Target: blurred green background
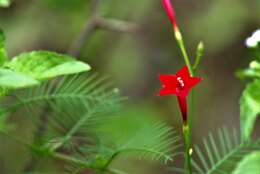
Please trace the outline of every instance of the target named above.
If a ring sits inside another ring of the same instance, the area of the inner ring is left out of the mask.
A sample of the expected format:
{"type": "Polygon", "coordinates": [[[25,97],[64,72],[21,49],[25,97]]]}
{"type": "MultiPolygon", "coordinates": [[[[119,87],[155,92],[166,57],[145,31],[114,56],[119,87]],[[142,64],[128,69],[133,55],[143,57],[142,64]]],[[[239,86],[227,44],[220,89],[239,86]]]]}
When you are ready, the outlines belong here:
{"type": "MultiPolygon", "coordinates": [[[[129,101],[122,114],[137,115],[141,117],[154,117],[164,120],[181,132],[181,119],[175,97],[157,97],[156,94],[160,87],[160,83],[157,78],[158,73],[176,73],[184,64],[180,52],[174,39],[170,24],[159,0],[101,0],[99,12],[103,17],[124,20],[136,23],[142,27],[140,31],[133,33],[120,33],[103,30],[99,30],[92,34],[82,50],[79,59],[86,61],[100,74],[109,76],[111,80],[121,90],[124,95],[129,96],[129,101]]],[[[244,83],[235,78],[234,73],[238,68],[247,66],[250,59],[243,40],[260,26],[260,0],[174,0],[179,25],[184,37],[191,57],[195,57],[195,50],[198,43],[201,39],[205,43],[206,51],[198,72],[205,80],[196,88],[195,111],[194,115],[193,138],[194,142],[200,142],[201,138],[207,135],[209,130],[213,130],[224,125],[238,128],[239,114],[239,98],[244,87],[244,83]]],[[[90,0],[13,0],[10,8],[0,8],[0,27],[4,30],[7,40],[7,47],[11,57],[21,52],[42,49],[66,53],[72,43],[82,30],[88,21],[90,14],[90,0]]],[[[16,174],[26,161],[26,150],[7,138],[1,136],[0,149],[0,174],[16,174]]],[[[138,174],[167,173],[165,166],[132,160],[131,164],[123,159],[116,164],[130,173],[138,174]]],[[[40,167],[45,171],[53,167],[51,160],[45,159],[40,167]]],[[[18,120],[25,129],[27,124],[23,124],[24,120],[18,120]]]]}

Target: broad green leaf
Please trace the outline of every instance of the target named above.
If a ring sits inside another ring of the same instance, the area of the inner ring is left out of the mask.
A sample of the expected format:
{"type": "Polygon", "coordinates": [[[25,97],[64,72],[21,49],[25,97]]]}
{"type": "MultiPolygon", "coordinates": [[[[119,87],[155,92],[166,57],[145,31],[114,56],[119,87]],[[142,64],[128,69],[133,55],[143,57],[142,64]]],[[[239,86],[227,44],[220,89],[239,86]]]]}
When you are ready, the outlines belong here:
{"type": "Polygon", "coordinates": [[[9,7],[11,3],[10,0],[0,0],[0,7],[9,7]]]}
{"type": "Polygon", "coordinates": [[[90,66],[84,62],[78,61],[69,56],[47,51],[35,51],[28,53],[24,53],[14,58],[9,62],[5,64],[5,66],[15,71],[25,74],[34,78],[38,80],[43,80],[52,78],[57,76],[78,73],[90,70],[90,66]]]}
{"type": "Polygon", "coordinates": [[[257,117],[260,113],[260,80],[255,80],[255,81],[249,84],[244,91],[241,98],[240,103],[240,118],[241,130],[242,138],[243,140],[247,140],[250,139],[250,136],[253,130],[254,125],[257,117]]]}
{"type": "Polygon", "coordinates": [[[3,90],[3,92],[5,88],[10,89],[24,88],[25,87],[36,85],[39,83],[38,81],[32,78],[22,74],[15,72],[11,70],[4,69],[0,69],[0,86],[3,90]]]}
{"type": "Polygon", "coordinates": [[[244,158],[238,165],[236,169],[233,173],[234,174],[260,174],[260,151],[257,151],[253,152],[245,157],[244,158]]]}
{"type": "Polygon", "coordinates": [[[5,47],[5,38],[4,34],[2,30],[0,30],[0,66],[1,66],[6,62],[7,58],[7,53],[5,47]]]}

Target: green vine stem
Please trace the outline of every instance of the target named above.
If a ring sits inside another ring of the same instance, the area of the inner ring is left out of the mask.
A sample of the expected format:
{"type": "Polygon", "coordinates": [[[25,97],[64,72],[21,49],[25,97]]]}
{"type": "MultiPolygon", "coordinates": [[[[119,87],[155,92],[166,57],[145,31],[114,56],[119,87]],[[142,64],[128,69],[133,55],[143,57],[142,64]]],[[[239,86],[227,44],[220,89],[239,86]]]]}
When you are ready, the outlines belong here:
{"type": "Polygon", "coordinates": [[[190,147],[191,142],[189,141],[191,141],[191,137],[189,124],[183,124],[183,132],[184,136],[185,152],[185,173],[192,174],[192,170],[191,157],[192,149],[190,147]]]}
{"type": "MultiPolygon", "coordinates": [[[[192,92],[190,97],[189,98],[189,111],[188,122],[183,124],[184,146],[185,144],[185,172],[188,174],[192,174],[191,155],[192,148],[191,147],[191,129],[192,125],[193,107],[192,109],[193,101],[193,92],[192,92]]],[[[193,77],[194,75],[193,67],[192,66],[187,52],[186,49],[182,35],[178,28],[175,27],[174,30],[175,37],[182,54],[184,59],[184,61],[188,68],[191,76],[193,77]]]]}
{"type": "MultiPolygon", "coordinates": [[[[195,73],[194,71],[200,62],[201,57],[204,49],[204,47],[202,43],[199,44],[197,49],[196,58],[194,66],[193,67],[191,63],[187,52],[186,49],[182,35],[177,24],[176,15],[174,8],[172,4],[171,0],[162,0],[162,3],[172,25],[174,33],[174,35],[177,41],[177,43],[180,49],[185,63],[188,69],[191,78],[194,77],[195,73]]],[[[193,113],[192,109],[193,101],[193,91],[191,91],[191,94],[189,98],[188,106],[190,107],[189,109],[188,118],[186,112],[185,115],[187,119],[183,120],[183,132],[184,136],[185,152],[185,173],[190,174],[192,174],[191,157],[192,152],[191,143],[191,135],[192,117],[193,113]]],[[[187,110],[186,103],[184,106],[180,106],[181,109],[187,110]]],[[[179,80],[182,86],[183,84],[184,86],[182,79],[181,81],[179,80]]]]}
{"type": "Polygon", "coordinates": [[[179,29],[176,30],[175,28],[175,37],[177,41],[179,47],[183,56],[185,63],[187,66],[189,70],[191,76],[194,76],[194,74],[192,66],[190,62],[189,56],[188,56],[184,42],[181,32],[180,33],[179,29]]]}

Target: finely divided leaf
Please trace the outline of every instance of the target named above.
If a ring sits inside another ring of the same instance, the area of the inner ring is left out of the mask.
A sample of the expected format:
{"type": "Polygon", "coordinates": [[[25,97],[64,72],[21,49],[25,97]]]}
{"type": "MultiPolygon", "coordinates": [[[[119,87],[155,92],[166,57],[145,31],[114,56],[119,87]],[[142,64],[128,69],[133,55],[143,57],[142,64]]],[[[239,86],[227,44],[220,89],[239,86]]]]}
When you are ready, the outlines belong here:
{"type": "Polygon", "coordinates": [[[52,78],[58,76],[78,73],[90,70],[90,66],[84,62],[78,61],[69,56],[52,52],[44,51],[32,51],[34,52],[20,54],[16,57],[15,57],[9,62],[5,64],[5,66],[15,71],[25,74],[34,78],[38,80],[43,80],[52,78]]]}
{"type": "Polygon", "coordinates": [[[249,84],[244,91],[240,101],[240,116],[241,128],[241,132],[243,140],[247,140],[250,139],[250,136],[253,130],[255,122],[257,117],[260,113],[260,80],[255,80],[255,81],[249,84]]]}
{"type": "Polygon", "coordinates": [[[103,142],[103,144],[107,144],[107,148],[109,148],[111,153],[112,158],[120,154],[123,156],[127,156],[132,155],[139,158],[143,158],[155,160],[161,160],[167,162],[172,160],[174,155],[174,151],[180,146],[180,138],[173,129],[160,121],[155,120],[138,115],[128,115],[124,117],[119,117],[114,119],[108,124],[104,125],[103,129],[100,133],[100,138],[103,142]],[[109,146],[110,144],[114,144],[114,146],[109,146]]]}
{"type": "MultiPolygon", "coordinates": [[[[19,95],[19,99],[3,107],[3,111],[8,113],[16,110],[20,108],[25,108],[29,109],[31,114],[37,112],[48,104],[48,108],[49,112],[48,115],[49,131],[50,139],[54,138],[54,137],[59,139],[59,143],[57,143],[53,149],[57,149],[71,142],[75,135],[83,134],[83,138],[86,135],[84,131],[90,130],[91,126],[96,124],[100,121],[106,120],[111,111],[117,110],[122,99],[119,95],[118,91],[110,88],[105,78],[100,78],[96,75],[89,75],[85,76],[81,75],[74,75],[72,76],[66,76],[60,81],[55,80],[43,83],[42,85],[21,91],[24,93],[19,95]]],[[[36,124],[42,124],[37,120],[36,124]]],[[[31,117],[35,119],[38,117],[31,117]]]]}
{"type": "Polygon", "coordinates": [[[203,139],[203,143],[201,146],[195,145],[194,152],[193,156],[195,160],[191,161],[194,169],[194,173],[201,174],[215,174],[219,173],[224,174],[230,174],[235,168],[239,162],[243,157],[251,152],[256,150],[260,150],[260,145],[259,141],[253,142],[245,142],[241,141],[236,130],[230,131],[229,132],[227,128],[223,128],[218,130],[217,135],[209,134],[208,138],[203,139]]]}

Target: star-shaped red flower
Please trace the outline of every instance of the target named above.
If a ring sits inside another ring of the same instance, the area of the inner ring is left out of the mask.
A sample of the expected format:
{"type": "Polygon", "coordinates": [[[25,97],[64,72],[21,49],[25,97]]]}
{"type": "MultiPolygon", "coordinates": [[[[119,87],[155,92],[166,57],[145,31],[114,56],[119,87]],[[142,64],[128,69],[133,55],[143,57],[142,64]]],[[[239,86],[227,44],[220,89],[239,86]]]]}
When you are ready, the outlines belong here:
{"type": "Polygon", "coordinates": [[[187,120],[188,114],[187,109],[188,111],[187,104],[187,100],[186,100],[190,90],[192,88],[202,80],[202,78],[198,77],[191,77],[188,69],[187,66],[185,66],[176,74],[165,74],[159,75],[159,78],[162,84],[162,87],[159,93],[159,96],[172,95],[176,95],[177,97],[182,116],[185,125],[186,123],[187,125],[187,120]]]}
{"type": "Polygon", "coordinates": [[[171,95],[175,95],[181,97],[186,97],[188,94],[191,88],[192,88],[202,80],[202,78],[198,77],[191,77],[188,69],[187,66],[185,66],[176,74],[163,74],[159,75],[159,78],[162,84],[162,87],[159,93],[160,96],[171,95]]]}

